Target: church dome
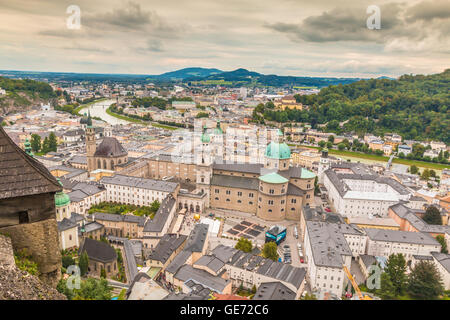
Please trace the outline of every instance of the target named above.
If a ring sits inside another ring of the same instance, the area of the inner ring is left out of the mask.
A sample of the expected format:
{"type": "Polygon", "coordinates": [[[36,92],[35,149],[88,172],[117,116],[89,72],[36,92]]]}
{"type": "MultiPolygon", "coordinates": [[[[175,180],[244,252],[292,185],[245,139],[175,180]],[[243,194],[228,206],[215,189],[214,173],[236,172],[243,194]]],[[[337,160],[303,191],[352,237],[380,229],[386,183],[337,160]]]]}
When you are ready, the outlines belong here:
{"type": "MultiPolygon", "coordinates": [[[[55,193],[55,203],[56,207],[62,207],[67,205],[70,204],[70,197],[62,191],[55,193]]],[[[59,179],[57,179],[59,184],[62,186],[62,185],[59,179]]]]}
{"type": "Polygon", "coordinates": [[[267,147],[266,150],[265,155],[267,158],[276,159],[290,159],[291,157],[291,152],[289,146],[285,143],[280,144],[272,141],[267,147]]]}
{"type": "Polygon", "coordinates": [[[112,137],[105,137],[102,142],[98,147],[97,145],[96,151],[94,155],[96,157],[118,157],[127,156],[128,154],[124,147],[120,144],[116,138],[112,137]]]}
{"type": "Polygon", "coordinates": [[[223,131],[220,126],[220,120],[218,120],[217,123],[216,128],[214,128],[213,133],[215,135],[222,135],[223,133],[223,131]]]}
{"type": "Polygon", "coordinates": [[[201,142],[204,143],[209,143],[210,141],[210,137],[206,130],[207,130],[206,126],[204,126],[204,128],[201,138],[201,142]]]}

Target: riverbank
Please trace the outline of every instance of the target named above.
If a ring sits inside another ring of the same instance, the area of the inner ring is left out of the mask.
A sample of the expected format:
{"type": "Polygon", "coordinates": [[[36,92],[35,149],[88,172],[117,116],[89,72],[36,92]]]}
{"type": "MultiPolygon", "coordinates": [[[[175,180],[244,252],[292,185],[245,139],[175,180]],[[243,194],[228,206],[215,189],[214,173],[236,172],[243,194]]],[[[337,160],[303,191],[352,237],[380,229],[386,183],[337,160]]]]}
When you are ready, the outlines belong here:
{"type": "Polygon", "coordinates": [[[87,108],[92,105],[96,103],[103,102],[101,101],[109,100],[106,98],[100,98],[100,99],[90,102],[86,104],[81,105],[75,109],[74,108],[74,113],[78,115],[82,116],[84,116],[79,113],[82,109],[87,108]]]}
{"type": "Polygon", "coordinates": [[[114,112],[109,107],[106,109],[106,113],[110,115],[119,119],[135,123],[147,125],[151,125],[154,127],[156,127],[168,130],[176,130],[181,128],[177,127],[176,127],[163,124],[160,124],[156,122],[146,121],[129,117],[125,115],[118,114],[114,112]]]}

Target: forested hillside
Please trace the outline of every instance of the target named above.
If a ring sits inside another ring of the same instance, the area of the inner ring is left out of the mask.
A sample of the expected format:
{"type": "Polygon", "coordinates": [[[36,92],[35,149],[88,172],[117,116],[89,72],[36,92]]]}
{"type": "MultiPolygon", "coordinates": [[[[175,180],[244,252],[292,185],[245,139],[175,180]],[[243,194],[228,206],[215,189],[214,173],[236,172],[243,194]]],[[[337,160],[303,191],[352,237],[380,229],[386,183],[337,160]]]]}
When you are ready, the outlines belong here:
{"type": "Polygon", "coordinates": [[[450,144],[449,130],[450,126],[450,68],[444,72],[428,76],[418,75],[414,76],[404,75],[397,80],[379,79],[363,80],[350,84],[325,87],[317,94],[296,96],[297,101],[309,106],[308,110],[298,110],[276,111],[268,106],[260,107],[255,114],[255,120],[261,120],[263,115],[266,120],[281,122],[295,121],[311,123],[314,127],[318,124],[326,124],[325,131],[339,133],[352,131],[362,134],[368,132],[379,134],[387,132],[394,132],[400,134],[406,139],[413,139],[420,140],[431,139],[440,140],[450,144]]]}
{"type": "Polygon", "coordinates": [[[56,97],[56,94],[50,85],[44,82],[36,81],[28,79],[20,80],[0,77],[0,88],[5,89],[7,94],[0,96],[0,114],[6,114],[10,112],[22,111],[25,108],[33,104],[36,104],[40,102],[46,102],[51,99],[56,97]]]}

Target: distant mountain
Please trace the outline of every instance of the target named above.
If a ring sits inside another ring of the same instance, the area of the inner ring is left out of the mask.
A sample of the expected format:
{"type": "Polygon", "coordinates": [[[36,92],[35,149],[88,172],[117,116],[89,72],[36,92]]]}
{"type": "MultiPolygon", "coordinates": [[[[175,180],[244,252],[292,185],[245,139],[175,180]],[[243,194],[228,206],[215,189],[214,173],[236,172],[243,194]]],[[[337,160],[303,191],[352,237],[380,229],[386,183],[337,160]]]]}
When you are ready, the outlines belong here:
{"type": "Polygon", "coordinates": [[[207,77],[212,75],[219,74],[223,73],[223,71],[218,69],[213,68],[209,68],[194,67],[190,68],[186,68],[170,72],[167,72],[160,75],[155,76],[151,76],[160,79],[175,79],[182,80],[186,78],[195,77],[207,77]]]}
{"type": "Polygon", "coordinates": [[[331,85],[346,84],[362,80],[359,78],[336,78],[314,77],[302,77],[288,76],[266,75],[240,68],[233,71],[225,72],[211,75],[204,77],[195,77],[185,78],[183,82],[194,82],[200,84],[218,84],[236,86],[244,86],[248,85],[281,87],[285,86],[310,87],[325,87],[331,85]]]}

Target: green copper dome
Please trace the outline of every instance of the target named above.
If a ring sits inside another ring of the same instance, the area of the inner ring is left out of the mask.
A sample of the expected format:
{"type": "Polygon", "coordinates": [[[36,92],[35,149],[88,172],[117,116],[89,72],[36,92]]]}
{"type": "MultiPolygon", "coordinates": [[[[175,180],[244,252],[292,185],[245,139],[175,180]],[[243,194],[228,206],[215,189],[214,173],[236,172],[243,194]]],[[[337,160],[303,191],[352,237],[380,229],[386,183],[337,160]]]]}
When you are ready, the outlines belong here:
{"type": "Polygon", "coordinates": [[[26,139],[24,145],[24,150],[28,155],[32,157],[34,156],[32,152],[31,144],[28,139],[26,139]]]}
{"type": "Polygon", "coordinates": [[[260,180],[267,183],[276,184],[280,184],[289,182],[289,180],[278,174],[274,172],[259,177],[259,181],[260,180]]]}
{"type": "MultiPolygon", "coordinates": [[[[56,207],[62,207],[67,205],[70,204],[70,197],[62,191],[55,193],[55,203],[56,207]]],[[[62,186],[62,184],[59,179],[57,179],[60,185],[62,186]]]]}
{"type": "Polygon", "coordinates": [[[220,120],[218,120],[217,123],[216,127],[213,131],[213,134],[216,135],[222,135],[223,133],[223,132],[220,126],[220,120]]]}
{"type": "Polygon", "coordinates": [[[276,159],[290,159],[291,157],[291,152],[289,146],[285,143],[280,144],[272,141],[267,147],[266,150],[265,155],[267,158],[276,159]]]}
{"type": "Polygon", "coordinates": [[[208,133],[207,134],[207,129],[206,124],[203,129],[203,132],[201,138],[201,142],[204,143],[209,143],[210,141],[210,137],[208,133]]]}

